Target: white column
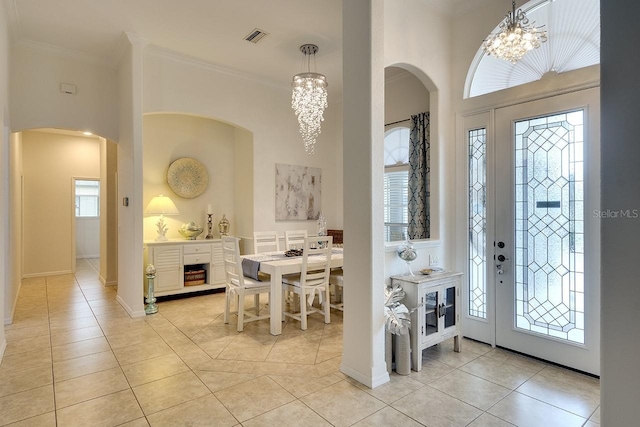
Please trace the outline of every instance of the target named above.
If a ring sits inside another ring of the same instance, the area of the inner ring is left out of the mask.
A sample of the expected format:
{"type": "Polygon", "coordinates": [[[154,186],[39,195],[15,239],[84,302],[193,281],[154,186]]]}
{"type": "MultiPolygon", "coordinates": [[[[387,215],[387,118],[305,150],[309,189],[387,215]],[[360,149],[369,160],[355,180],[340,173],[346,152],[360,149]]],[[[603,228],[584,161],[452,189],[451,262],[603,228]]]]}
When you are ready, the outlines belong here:
{"type": "Polygon", "coordinates": [[[143,297],[143,270],[143,233],[142,168],[142,41],[134,36],[127,34],[126,40],[123,40],[123,53],[118,67],[119,85],[119,110],[118,175],[118,291],[117,299],[132,317],[140,317],[145,315],[143,297]]]}
{"type": "Polygon", "coordinates": [[[383,178],[384,102],[383,0],[343,0],[343,123],[344,192],[345,265],[345,280],[348,284],[344,290],[345,309],[344,316],[344,338],[341,371],[362,383],[372,388],[389,381],[384,354],[385,348],[384,313],[383,309],[384,295],[383,178]]]}
{"type": "Polygon", "coordinates": [[[640,145],[638,141],[637,122],[640,115],[640,87],[637,80],[637,71],[640,66],[640,52],[637,48],[637,42],[640,38],[640,29],[636,22],[640,12],[640,4],[636,2],[612,2],[602,1],[600,6],[602,39],[601,52],[601,212],[605,214],[601,221],[601,426],[618,426],[637,425],[640,418],[640,407],[638,399],[640,392],[640,370],[638,366],[638,355],[640,351],[640,312],[639,308],[640,294],[638,271],[640,232],[640,145]]]}

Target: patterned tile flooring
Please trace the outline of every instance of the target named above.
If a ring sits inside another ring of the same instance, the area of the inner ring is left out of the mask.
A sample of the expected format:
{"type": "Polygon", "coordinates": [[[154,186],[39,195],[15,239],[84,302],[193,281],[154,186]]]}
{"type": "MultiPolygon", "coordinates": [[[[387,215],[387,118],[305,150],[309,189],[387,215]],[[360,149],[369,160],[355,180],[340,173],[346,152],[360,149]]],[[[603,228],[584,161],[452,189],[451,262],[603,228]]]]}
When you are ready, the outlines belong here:
{"type": "Polygon", "coordinates": [[[77,274],[24,280],[13,324],[6,327],[7,347],[0,368],[0,425],[25,426],[329,426],[564,426],[599,426],[599,380],[464,339],[462,353],[454,353],[450,341],[423,351],[423,370],[404,376],[393,374],[390,383],[371,390],[339,372],[342,348],[342,314],[332,311],[332,323],[325,325],[319,315],[310,316],[309,329],[301,332],[298,321],[288,320],[280,337],[270,336],[268,320],[247,324],[242,334],[222,321],[224,295],[218,294],[161,302],[158,314],[132,320],[115,300],[115,290],[101,286],[95,270],[88,261],[79,261],[77,274]]]}

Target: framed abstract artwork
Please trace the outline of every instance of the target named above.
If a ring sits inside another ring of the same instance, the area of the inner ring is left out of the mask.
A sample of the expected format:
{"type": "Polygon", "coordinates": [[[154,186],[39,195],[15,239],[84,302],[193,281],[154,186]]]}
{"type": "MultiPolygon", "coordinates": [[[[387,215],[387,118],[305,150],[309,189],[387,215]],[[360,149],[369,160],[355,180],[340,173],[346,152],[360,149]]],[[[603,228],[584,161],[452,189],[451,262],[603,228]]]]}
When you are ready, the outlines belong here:
{"type": "Polygon", "coordinates": [[[300,166],[281,164],[276,164],[275,220],[317,220],[321,211],[321,169],[312,167],[300,166]]]}

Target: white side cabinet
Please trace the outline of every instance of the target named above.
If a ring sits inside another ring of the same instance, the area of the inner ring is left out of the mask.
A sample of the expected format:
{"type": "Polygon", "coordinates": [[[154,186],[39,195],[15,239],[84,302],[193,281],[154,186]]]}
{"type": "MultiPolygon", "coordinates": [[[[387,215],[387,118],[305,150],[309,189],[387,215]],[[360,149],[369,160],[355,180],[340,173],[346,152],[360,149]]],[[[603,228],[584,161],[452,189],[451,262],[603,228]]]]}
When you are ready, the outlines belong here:
{"type": "Polygon", "coordinates": [[[145,243],[147,254],[145,264],[152,264],[156,267],[155,296],[163,296],[221,288],[225,288],[225,277],[222,250],[222,244],[220,240],[172,240],[164,242],[149,241],[145,243]],[[185,282],[185,272],[195,270],[205,270],[204,284],[190,285],[185,282]]]}
{"type": "Polygon", "coordinates": [[[403,302],[410,310],[418,307],[411,315],[411,334],[412,368],[416,371],[420,371],[422,366],[422,350],[454,336],[454,348],[455,352],[460,352],[460,317],[461,303],[460,299],[461,277],[462,273],[450,272],[444,272],[431,275],[405,276],[392,276],[392,285],[400,285],[406,294],[403,302]]]}

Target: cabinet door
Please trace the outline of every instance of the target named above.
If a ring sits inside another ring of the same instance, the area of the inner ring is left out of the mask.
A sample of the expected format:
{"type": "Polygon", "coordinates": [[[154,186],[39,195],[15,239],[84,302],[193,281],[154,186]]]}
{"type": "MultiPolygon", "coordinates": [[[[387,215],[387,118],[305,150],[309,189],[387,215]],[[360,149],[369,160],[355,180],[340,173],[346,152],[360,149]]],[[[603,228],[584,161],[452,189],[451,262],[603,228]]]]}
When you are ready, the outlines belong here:
{"type": "Polygon", "coordinates": [[[212,245],[211,262],[212,260],[211,269],[211,284],[221,284],[225,283],[226,277],[225,278],[224,261],[222,247],[222,243],[213,243],[212,245]]]}
{"type": "Polygon", "coordinates": [[[155,291],[163,291],[181,289],[183,285],[182,258],[182,246],[163,246],[154,248],[153,255],[153,262],[156,269],[155,291]]]}
{"type": "Polygon", "coordinates": [[[424,318],[424,324],[422,332],[423,341],[428,341],[432,336],[436,336],[440,333],[439,318],[439,290],[436,288],[430,288],[425,291],[423,298],[424,318]]]}
{"type": "Polygon", "coordinates": [[[457,290],[455,284],[444,284],[442,290],[442,302],[440,308],[440,315],[443,320],[443,327],[446,331],[447,328],[456,327],[457,312],[456,308],[457,304],[457,290]]]}

